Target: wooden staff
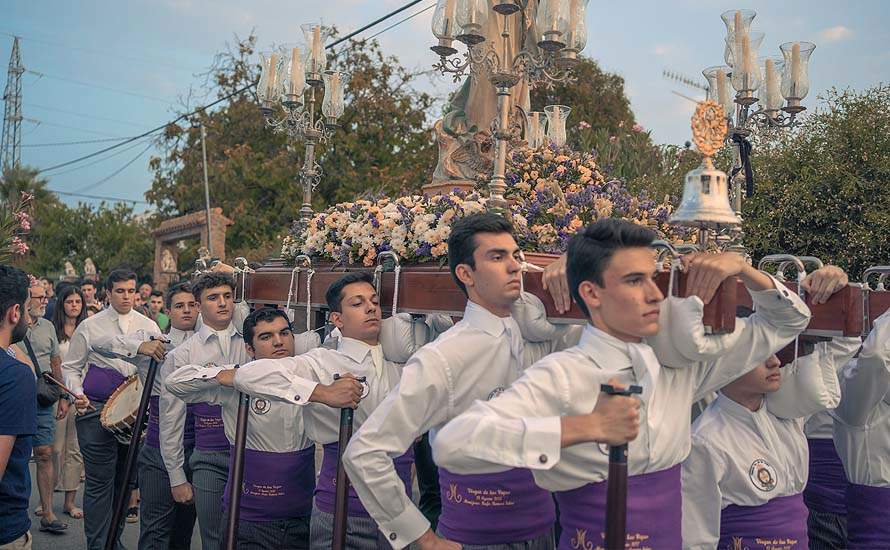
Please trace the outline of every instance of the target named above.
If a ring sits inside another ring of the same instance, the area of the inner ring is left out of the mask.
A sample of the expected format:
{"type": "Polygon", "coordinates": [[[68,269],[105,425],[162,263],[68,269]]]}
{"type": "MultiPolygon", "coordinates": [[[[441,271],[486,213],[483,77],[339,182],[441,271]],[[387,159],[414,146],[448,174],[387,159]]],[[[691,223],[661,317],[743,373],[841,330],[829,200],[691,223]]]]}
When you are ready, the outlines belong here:
{"type": "MultiPolygon", "coordinates": [[[[333,525],[332,550],[346,550],[348,510],[348,492],[349,482],[342,460],[344,451],[352,435],[353,428],[354,410],[348,407],[341,409],[340,416],[338,451],[338,458],[333,525]]],[[[357,377],[356,380],[362,383],[366,381],[366,377],[357,377]]],[[[333,379],[337,380],[341,378],[340,374],[335,374],[333,379]]]]}
{"type": "Polygon", "coordinates": [[[239,392],[239,399],[234,446],[234,452],[232,464],[231,481],[229,488],[229,512],[226,529],[226,550],[234,550],[237,546],[238,523],[240,508],[241,487],[243,482],[244,460],[250,399],[249,395],[239,392]]]}
{"type": "MultiPolygon", "coordinates": [[[[47,382],[54,384],[70,395],[75,397],[75,394],[64,385],[53,377],[49,372],[43,371],[42,375],[47,382]]],[[[88,409],[94,412],[98,411],[92,404],[88,404],[88,409]]]]}
{"type": "MultiPolygon", "coordinates": [[[[606,504],[605,527],[605,550],[624,550],[626,538],[627,489],[628,467],[627,461],[628,453],[628,443],[615,446],[610,446],[606,504]]],[[[633,394],[641,394],[643,389],[639,386],[633,385],[624,390],[619,390],[608,384],[601,384],[601,391],[609,395],[629,396],[633,394]]]]}
{"type": "Polygon", "coordinates": [[[129,485],[134,473],[141,437],[146,420],[150,397],[158,369],[157,360],[151,358],[133,428],[125,462],[124,477],[113,511],[112,520],[104,546],[105,550],[114,550],[129,499],[129,485]]]}

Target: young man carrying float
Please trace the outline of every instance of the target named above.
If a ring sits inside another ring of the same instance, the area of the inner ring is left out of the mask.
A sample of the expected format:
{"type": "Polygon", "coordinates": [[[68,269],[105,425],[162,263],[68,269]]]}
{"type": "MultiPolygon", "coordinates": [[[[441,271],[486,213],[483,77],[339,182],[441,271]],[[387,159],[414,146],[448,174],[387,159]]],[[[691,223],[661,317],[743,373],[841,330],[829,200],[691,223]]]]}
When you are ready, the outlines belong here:
{"type": "MultiPolygon", "coordinates": [[[[311,529],[311,548],[320,550],[330,548],[334,523],[335,481],[338,466],[339,414],[338,409],[307,402],[307,396],[324,388],[323,384],[348,384],[354,388],[349,406],[355,409],[353,423],[358,428],[399,382],[402,370],[401,365],[386,359],[380,339],[383,325],[379,299],[370,275],[358,273],[344,275],[327,289],[326,300],[331,313],[330,320],[342,332],[335,350],[322,346],[294,358],[257,360],[238,369],[220,372],[216,379],[247,394],[301,406],[307,434],[312,440],[324,446],[324,457],[316,490],[311,529]],[[365,384],[359,384],[353,377],[365,377],[365,384]],[[335,383],[334,376],[338,374],[345,377],[335,383]],[[366,391],[362,397],[362,385],[366,391]]],[[[350,488],[349,497],[346,546],[353,549],[375,549],[380,547],[378,527],[350,488]]],[[[393,489],[400,497],[409,498],[413,453],[404,451],[396,460],[400,484],[393,489]]],[[[386,323],[404,323],[399,317],[389,318],[386,323]]],[[[385,333],[397,334],[397,330],[385,333]]]]}
{"type": "MultiPolygon", "coordinates": [[[[362,502],[394,549],[416,542],[422,549],[494,546],[498,548],[548,549],[553,547],[554,504],[550,493],[536,486],[530,472],[519,468],[492,474],[465,476],[439,468],[443,500],[437,536],[402,488],[394,461],[411,447],[417,437],[428,431],[433,442],[437,430],[477,401],[491,398],[521,376],[524,366],[522,337],[516,321],[511,317],[511,308],[520,295],[521,260],[510,224],[501,216],[488,213],[468,216],[455,223],[448,241],[451,273],[469,300],[462,320],[431,343],[418,350],[405,365],[400,383],[368,418],[354,436],[344,455],[347,472],[362,502]],[[495,506],[477,506],[477,496],[485,491],[501,497],[495,506]]],[[[607,397],[574,418],[576,441],[625,441],[636,435],[636,402],[626,397],[607,397]]]]}
{"type": "MultiPolygon", "coordinates": [[[[268,400],[253,394],[248,418],[243,487],[239,512],[238,548],[309,548],[310,516],[315,479],[314,461],[315,447],[306,434],[301,407],[277,400],[268,400]]],[[[240,393],[230,387],[233,375],[231,366],[208,365],[186,365],[173,373],[166,381],[166,389],[179,398],[191,403],[204,402],[221,406],[228,442],[234,444],[240,393]]],[[[252,313],[245,319],[243,328],[246,350],[252,360],[293,358],[295,351],[294,337],[289,320],[282,310],[263,308],[252,313]]],[[[332,407],[352,406],[360,396],[361,388],[355,381],[345,379],[328,385],[304,383],[301,388],[306,391],[310,402],[317,402],[332,407]]],[[[250,369],[259,363],[249,362],[240,369],[250,369]]],[[[229,488],[227,484],[224,505],[228,508],[229,488]]]]}
{"type": "Polygon", "coordinates": [[[559,548],[600,544],[604,524],[608,455],[591,441],[578,421],[604,399],[597,390],[612,375],[622,383],[642,385],[640,435],[629,444],[628,469],[627,540],[640,541],[653,548],[680,548],[681,501],[680,464],[690,450],[690,411],[694,401],[759,365],[803,330],[811,317],[806,305],[773,278],[751,267],[737,254],[694,255],[683,258],[689,272],[690,299],[674,301],[673,322],[701,325],[702,302],[708,302],[724,279],[738,275],[752,295],[757,311],[750,319],[739,319],[725,354],[715,360],[662,367],[645,339],[657,336],[660,328],[659,309],[664,297],[655,283],[656,269],[651,245],[656,236],[649,229],[611,218],[596,222],[572,238],[567,257],[568,286],[575,301],[590,319],[577,346],[545,357],[526,371],[523,377],[495,399],[475,404],[440,431],[433,445],[437,463],[455,472],[483,474],[516,467],[533,469],[536,484],[556,493],[562,530],[559,548]]]}

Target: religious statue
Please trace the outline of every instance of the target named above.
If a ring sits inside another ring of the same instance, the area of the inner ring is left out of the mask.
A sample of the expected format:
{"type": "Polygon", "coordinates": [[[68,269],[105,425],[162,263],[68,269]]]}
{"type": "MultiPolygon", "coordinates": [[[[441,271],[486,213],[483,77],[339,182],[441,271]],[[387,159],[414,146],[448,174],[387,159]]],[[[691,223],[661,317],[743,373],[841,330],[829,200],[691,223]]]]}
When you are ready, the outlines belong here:
{"type": "MultiPolygon", "coordinates": [[[[488,73],[466,76],[462,85],[451,97],[446,107],[444,116],[434,124],[433,132],[438,148],[438,160],[429,189],[447,191],[454,187],[471,188],[479,178],[486,179],[490,176],[494,155],[494,142],[492,127],[498,116],[498,102],[496,90],[489,79],[488,73]]],[[[492,13],[488,19],[483,31],[486,40],[476,48],[494,49],[500,59],[506,58],[508,66],[516,54],[524,48],[534,51],[534,25],[537,2],[528,2],[526,7],[521,13],[505,18],[492,13]],[[510,28],[510,39],[505,43],[501,36],[505,19],[510,28]]],[[[524,125],[524,116],[530,110],[529,87],[525,79],[521,79],[510,91],[510,112],[513,118],[511,125],[524,125]]],[[[488,0],[489,7],[493,6],[498,0],[488,0]]]]}
{"type": "Polygon", "coordinates": [[[173,255],[167,247],[162,250],[161,261],[161,271],[164,273],[177,273],[177,264],[176,260],[173,255]]]}
{"type": "Polygon", "coordinates": [[[97,278],[97,270],[94,263],[91,258],[86,258],[84,265],[84,278],[86,279],[95,281],[97,278]]]}
{"type": "Polygon", "coordinates": [[[65,261],[64,266],[65,280],[73,280],[77,279],[78,275],[73,265],[70,261],[65,261]]]}

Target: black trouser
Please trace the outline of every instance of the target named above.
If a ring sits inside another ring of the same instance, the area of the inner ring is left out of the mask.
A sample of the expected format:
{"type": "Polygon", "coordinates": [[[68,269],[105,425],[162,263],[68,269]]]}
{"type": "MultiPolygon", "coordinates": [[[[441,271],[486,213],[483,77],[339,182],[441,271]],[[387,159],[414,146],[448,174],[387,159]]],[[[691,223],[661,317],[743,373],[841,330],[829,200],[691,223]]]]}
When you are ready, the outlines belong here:
{"type": "Polygon", "coordinates": [[[438,475],[438,469],[433,459],[428,433],[425,433],[414,446],[415,464],[420,495],[418,507],[425,517],[431,523],[431,529],[436,530],[441,509],[440,489],[438,475]]]}

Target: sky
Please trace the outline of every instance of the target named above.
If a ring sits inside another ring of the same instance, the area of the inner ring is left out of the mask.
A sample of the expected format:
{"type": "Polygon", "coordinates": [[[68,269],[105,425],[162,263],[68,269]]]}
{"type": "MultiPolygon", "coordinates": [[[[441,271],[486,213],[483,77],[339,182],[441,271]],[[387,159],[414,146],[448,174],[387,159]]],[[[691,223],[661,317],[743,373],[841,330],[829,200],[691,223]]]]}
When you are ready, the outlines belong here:
{"type": "MultiPolygon", "coordinates": [[[[79,0],[0,0],[0,63],[8,63],[14,35],[20,36],[21,59],[28,72],[23,77],[23,164],[46,169],[117,143],[107,139],[135,136],[175,118],[190,90],[200,90],[215,53],[254,31],[260,48],[303,40],[299,24],[322,21],[348,33],[404,5],[409,0],[213,0],[79,0]]],[[[727,9],[756,9],[753,27],[766,33],[760,55],[779,55],[778,44],[796,39],[817,44],[810,66],[811,92],[804,105],[815,108],[820,94],[833,87],[860,90],[888,81],[890,63],[890,1],[750,0],[743,4],[721,0],[637,0],[621,2],[589,1],[587,15],[589,41],[583,54],[598,61],[604,69],[622,75],[635,117],[659,143],[682,143],[690,138],[689,120],[695,105],[671,92],[679,92],[699,99],[703,93],[663,78],[664,69],[699,79],[701,68],[722,63],[724,27],[719,15],[727,9]]],[[[152,180],[147,161],[156,151],[150,141],[137,141],[86,161],[44,172],[52,190],[141,201],[152,180]]],[[[423,12],[378,36],[384,51],[415,71],[428,70],[437,59],[427,47],[434,43],[430,25],[435,0],[426,0],[361,35],[367,37],[415,13],[423,12]]],[[[448,78],[430,74],[419,79],[416,88],[444,98],[456,85],[448,78]]],[[[67,203],[100,203],[98,199],[59,195],[67,203]]],[[[150,207],[146,203],[135,202],[137,212],[150,207]]]]}

